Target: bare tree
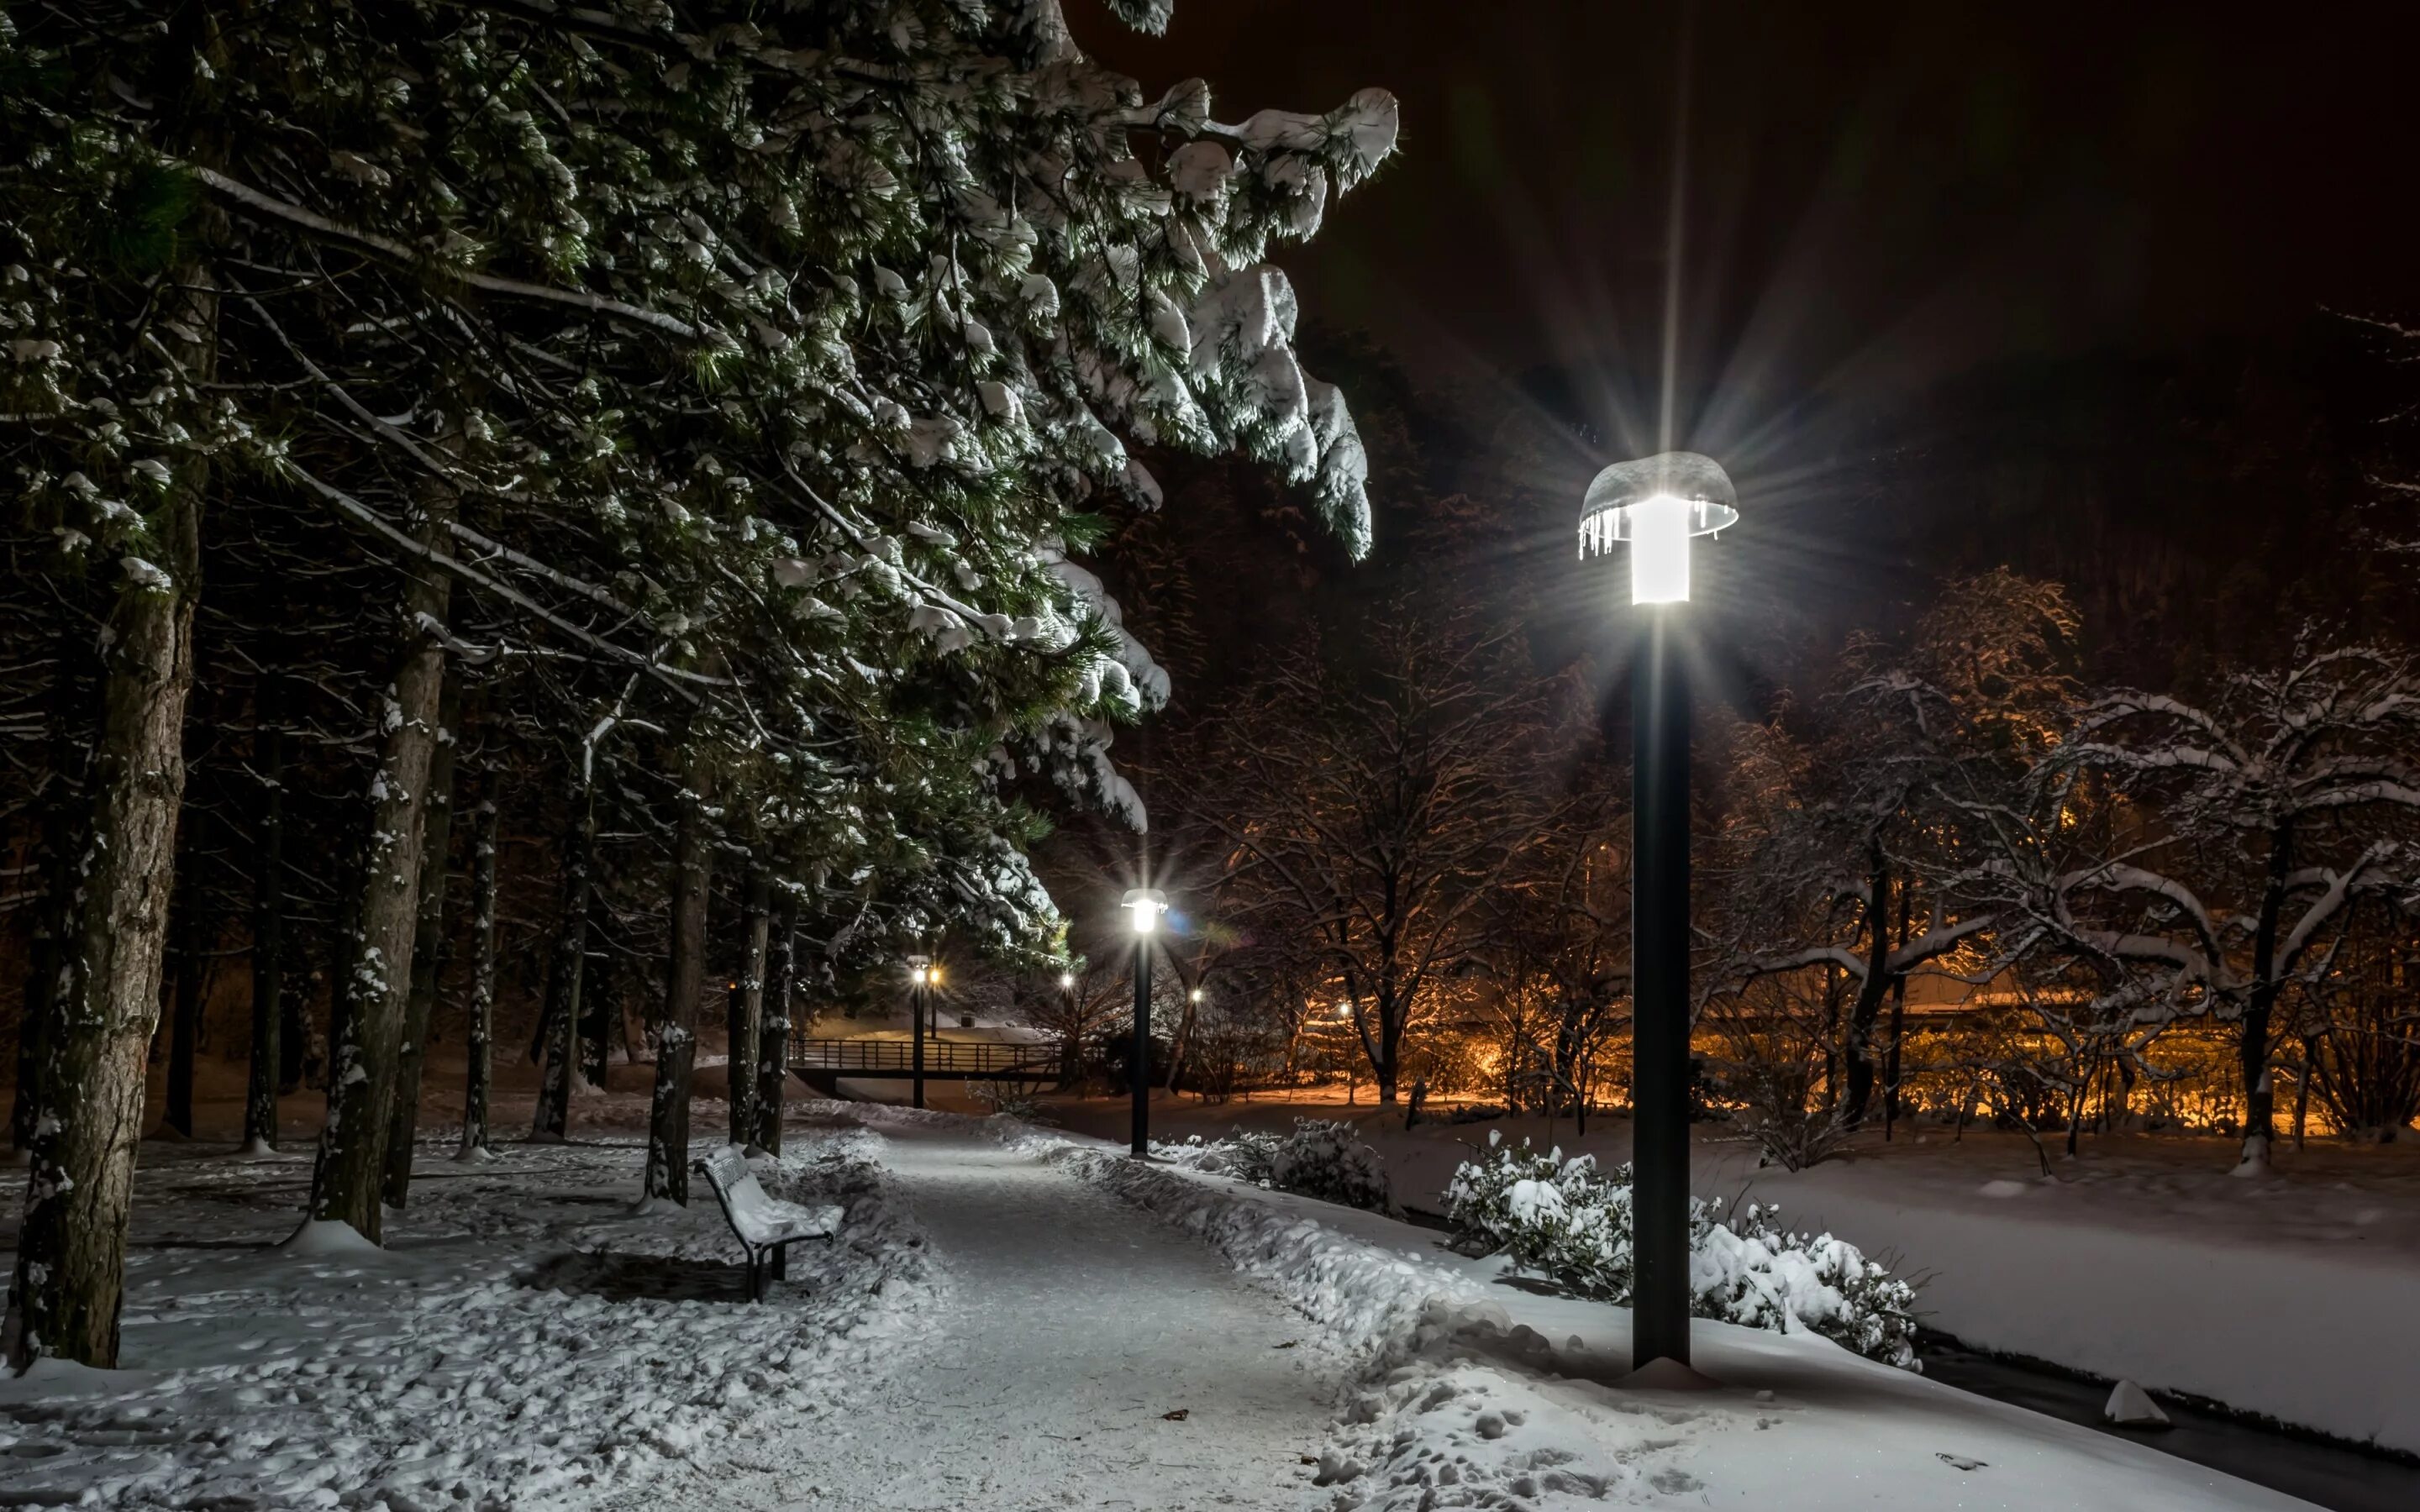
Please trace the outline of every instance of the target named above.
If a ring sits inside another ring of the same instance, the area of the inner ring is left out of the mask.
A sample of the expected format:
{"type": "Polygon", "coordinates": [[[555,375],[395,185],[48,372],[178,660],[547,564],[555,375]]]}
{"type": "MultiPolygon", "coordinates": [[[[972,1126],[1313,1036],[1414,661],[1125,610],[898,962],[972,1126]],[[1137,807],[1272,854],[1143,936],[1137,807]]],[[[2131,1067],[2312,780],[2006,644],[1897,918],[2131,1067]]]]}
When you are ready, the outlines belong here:
{"type": "Polygon", "coordinates": [[[1902,644],[1860,638],[1849,647],[1840,686],[1811,712],[1809,738],[1793,736],[1785,718],[1743,733],[1739,780],[1716,870],[1728,874],[1730,894],[1723,910],[1735,980],[1822,965],[1838,969],[1854,987],[1840,1020],[1838,1052],[1847,1073],[1841,1118],[1853,1129],[1869,1115],[1876,1084],[1875,1034],[1885,1005],[1902,1001],[1910,974],[1963,955],[1966,970],[1993,925],[1993,914],[1945,883],[1967,866],[1961,821],[1979,810],[2004,806],[2056,736],[2058,718],[2070,699],[2076,617],[2061,588],[2000,570],[1947,581],[1902,644]]]}
{"type": "Polygon", "coordinates": [[[2267,1169],[2273,1135],[2274,1096],[2271,1067],[2285,1027],[2280,1000],[2323,965],[2332,931],[2357,898],[2407,895],[2415,887],[2415,854],[2408,837],[2420,814],[2420,678],[2408,656],[2371,645],[2303,650],[2285,670],[2233,675],[2207,704],[2136,691],[2113,692],[2086,705],[2074,738],[2043,769],[2038,810],[2024,820],[1999,815],[2004,858],[1980,884],[2005,883],[2005,926],[2052,949],[2076,951],[2149,976],[2155,984],[2135,994],[2235,1025],[2244,1109],[2242,1175],[2267,1169]]]}
{"type": "Polygon", "coordinates": [[[1213,821],[1233,845],[1227,890],[1236,918],[1254,928],[1300,933],[1350,1008],[1354,1028],[1385,1103],[1395,1101],[1406,1032],[1484,939],[1485,902],[1534,839],[1541,820],[1539,766],[1550,731],[1548,688],[1515,640],[1399,603],[1383,609],[1356,639],[1308,648],[1280,663],[1255,692],[1255,717],[1235,732],[1216,779],[1213,821]]]}

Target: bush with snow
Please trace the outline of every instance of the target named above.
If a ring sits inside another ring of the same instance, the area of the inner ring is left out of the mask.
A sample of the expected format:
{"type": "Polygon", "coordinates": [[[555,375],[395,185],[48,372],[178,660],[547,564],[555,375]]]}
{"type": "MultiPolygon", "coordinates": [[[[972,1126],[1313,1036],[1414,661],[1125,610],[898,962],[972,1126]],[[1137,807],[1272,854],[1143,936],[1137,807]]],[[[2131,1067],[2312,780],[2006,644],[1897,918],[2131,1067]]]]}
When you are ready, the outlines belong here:
{"type": "Polygon", "coordinates": [[[1350,1125],[1333,1120],[1296,1119],[1294,1133],[1285,1135],[1237,1129],[1227,1138],[1206,1141],[1195,1134],[1181,1145],[1156,1146],[1154,1154],[1186,1166],[1364,1210],[1387,1211],[1392,1207],[1383,1157],[1356,1137],[1350,1125]]]}
{"type": "MultiPolygon", "coordinates": [[[[1784,1230],[1773,1221],[1777,1208],[1750,1203],[1724,1216],[1721,1200],[1692,1198],[1690,1274],[1695,1316],[1785,1332],[1805,1327],[1861,1354],[1905,1368],[1919,1368],[1913,1348],[1915,1288],[1844,1240],[1784,1230]]],[[[1443,1196],[1463,1248],[1499,1255],[1583,1296],[1627,1305],[1633,1288],[1631,1167],[1601,1169],[1590,1155],[1566,1160],[1559,1151],[1504,1146],[1491,1134],[1489,1157],[1462,1164],[1443,1196]]]]}

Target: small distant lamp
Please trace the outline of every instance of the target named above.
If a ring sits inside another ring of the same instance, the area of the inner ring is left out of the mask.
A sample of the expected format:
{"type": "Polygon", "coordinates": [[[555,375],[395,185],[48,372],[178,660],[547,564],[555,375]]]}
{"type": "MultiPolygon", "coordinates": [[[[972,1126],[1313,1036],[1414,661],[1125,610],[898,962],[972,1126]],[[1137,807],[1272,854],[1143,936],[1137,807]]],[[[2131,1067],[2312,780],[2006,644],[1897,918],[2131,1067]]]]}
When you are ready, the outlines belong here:
{"type": "Polygon", "coordinates": [[[912,1105],[920,1110],[925,1106],[925,1026],[928,986],[939,980],[939,971],[927,956],[918,954],[908,957],[910,977],[912,1105]]]}
{"type": "Polygon", "coordinates": [[[1128,912],[1135,939],[1135,1003],[1131,1061],[1132,1106],[1130,1155],[1138,1159],[1147,1158],[1149,1143],[1150,1010],[1152,963],[1150,943],[1168,906],[1165,895],[1156,889],[1142,888],[1126,891],[1120,906],[1128,912]]]}
{"type": "Polygon", "coordinates": [[[1688,1079],[1689,1075],[1689,796],[1690,701],[1677,644],[1677,606],[1690,599],[1690,542],[1737,522],[1736,491],[1722,467],[1702,454],[1673,452],[1607,467],[1588,486],[1578,527],[1581,558],[1610,554],[1618,542],[1630,548],[1632,603],[1647,608],[1633,671],[1634,1271],[1633,1354],[1635,1367],[1666,1357],[1686,1366],[1690,1358],[1688,1079]]]}

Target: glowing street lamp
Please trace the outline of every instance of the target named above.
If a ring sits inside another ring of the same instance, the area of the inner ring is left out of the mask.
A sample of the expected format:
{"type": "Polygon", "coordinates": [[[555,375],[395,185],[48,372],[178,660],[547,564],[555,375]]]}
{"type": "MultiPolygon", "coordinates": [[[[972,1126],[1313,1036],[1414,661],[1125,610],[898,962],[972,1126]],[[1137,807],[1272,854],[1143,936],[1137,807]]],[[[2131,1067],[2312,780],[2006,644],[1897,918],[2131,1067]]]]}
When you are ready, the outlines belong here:
{"type": "Polygon", "coordinates": [[[1689,1162],[1687,1110],[1689,1072],[1689,794],[1690,702],[1678,645],[1677,606],[1690,599],[1690,542],[1737,522],[1734,486],[1719,464],[1697,453],[1675,452],[1610,466],[1587,489],[1579,523],[1580,556],[1609,555],[1617,542],[1630,547],[1632,603],[1648,609],[1633,673],[1634,1366],[1662,1358],[1689,1363],[1689,1162]]]}
{"type": "Polygon", "coordinates": [[[1131,1157],[1140,1159],[1148,1157],[1151,962],[1151,938],[1168,906],[1165,895],[1156,889],[1130,889],[1125,894],[1120,906],[1128,912],[1135,939],[1135,997],[1131,1074],[1132,1097],[1131,1157]]]}

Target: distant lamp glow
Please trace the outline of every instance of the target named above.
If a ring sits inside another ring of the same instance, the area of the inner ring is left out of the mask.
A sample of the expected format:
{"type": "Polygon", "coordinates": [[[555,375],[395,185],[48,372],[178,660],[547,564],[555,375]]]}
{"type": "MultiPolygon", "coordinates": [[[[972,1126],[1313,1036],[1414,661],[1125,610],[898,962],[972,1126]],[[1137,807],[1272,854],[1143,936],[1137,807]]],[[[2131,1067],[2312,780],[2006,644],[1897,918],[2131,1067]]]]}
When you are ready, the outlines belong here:
{"type": "Polygon", "coordinates": [[[1060,985],[1063,991],[1072,990],[1075,984],[1075,976],[1069,972],[1063,972],[1060,978],[1060,985]]]}
{"type": "Polygon", "coordinates": [[[1202,990],[1197,987],[1190,991],[1190,1001],[1197,1004],[1202,1000],[1202,990]]]}
{"type": "Polygon", "coordinates": [[[1579,524],[1580,556],[1609,554],[1617,541],[1630,544],[1633,604],[1685,602],[1690,598],[1689,543],[1693,537],[1716,532],[1737,522],[1736,493],[1721,465],[1698,453],[1674,452],[1606,467],[1588,487],[1579,524]]]}
{"type": "Polygon", "coordinates": [[[1137,1160],[1149,1159],[1149,1092],[1152,1058],[1151,1018],[1153,949],[1150,941],[1168,904],[1164,894],[1156,889],[1140,888],[1125,891],[1120,906],[1130,911],[1135,941],[1133,968],[1135,995],[1128,1064],[1131,1096],[1131,1156],[1137,1160]]]}
{"type": "Polygon", "coordinates": [[[1132,889],[1124,894],[1120,907],[1131,911],[1133,931],[1139,934],[1149,934],[1156,932],[1160,917],[1168,908],[1165,894],[1156,889],[1132,889]]]}

